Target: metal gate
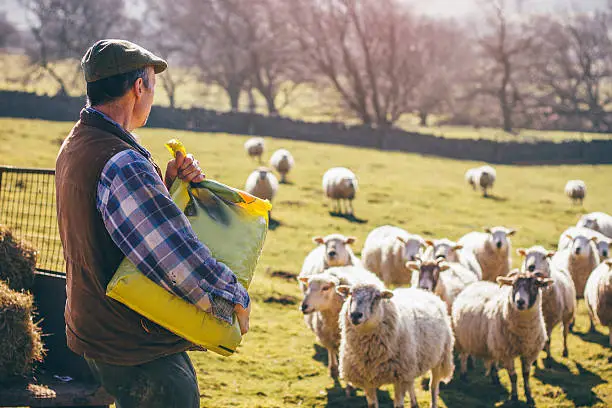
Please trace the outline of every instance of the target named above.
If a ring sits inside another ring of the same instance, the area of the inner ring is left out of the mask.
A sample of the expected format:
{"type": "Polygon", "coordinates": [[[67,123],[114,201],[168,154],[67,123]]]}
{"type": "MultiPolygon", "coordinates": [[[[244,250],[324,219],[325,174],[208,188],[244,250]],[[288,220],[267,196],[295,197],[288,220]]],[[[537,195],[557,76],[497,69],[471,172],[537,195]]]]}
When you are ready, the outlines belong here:
{"type": "Polygon", "coordinates": [[[37,271],[48,272],[65,273],[65,267],[56,216],[55,171],[51,169],[44,169],[22,168],[7,166],[0,166],[0,224],[8,226],[17,237],[27,240],[38,250],[37,271]]]}

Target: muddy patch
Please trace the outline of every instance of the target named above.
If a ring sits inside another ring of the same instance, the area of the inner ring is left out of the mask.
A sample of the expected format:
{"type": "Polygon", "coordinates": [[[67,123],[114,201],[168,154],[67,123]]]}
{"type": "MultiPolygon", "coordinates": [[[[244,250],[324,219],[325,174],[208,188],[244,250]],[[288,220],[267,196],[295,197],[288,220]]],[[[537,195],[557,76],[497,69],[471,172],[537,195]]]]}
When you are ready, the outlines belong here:
{"type": "Polygon", "coordinates": [[[287,295],[280,295],[278,296],[271,296],[264,299],[264,303],[273,304],[279,304],[284,306],[289,305],[294,305],[298,303],[298,301],[295,297],[287,295]]]}

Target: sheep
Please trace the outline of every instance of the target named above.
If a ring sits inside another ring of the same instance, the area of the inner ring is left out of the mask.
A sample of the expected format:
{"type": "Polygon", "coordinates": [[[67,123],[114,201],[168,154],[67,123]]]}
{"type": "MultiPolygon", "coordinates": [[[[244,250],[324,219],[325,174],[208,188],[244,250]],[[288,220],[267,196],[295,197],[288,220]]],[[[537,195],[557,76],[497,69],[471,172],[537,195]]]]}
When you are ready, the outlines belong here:
{"type": "Polygon", "coordinates": [[[478,172],[478,168],[471,168],[466,171],[465,176],[465,180],[468,184],[472,186],[473,190],[476,190],[476,175],[478,172]]]}
{"type": "Polygon", "coordinates": [[[413,384],[415,378],[431,370],[430,386],[431,396],[431,407],[436,407],[440,381],[447,383],[452,377],[454,369],[452,352],[454,343],[450,319],[447,313],[445,304],[435,294],[414,288],[400,288],[392,292],[371,284],[357,284],[352,287],[339,286],[336,291],[350,298],[343,303],[339,318],[341,334],[340,353],[340,376],[353,385],[364,388],[368,406],[378,408],[377,388],[385,384],[394,383],[394,407],[403,407],[406,390],[410,393],[411,407],[418,407],[413,384]]]}
{"type": "Polygon", "coordinates": [[[418,259],[416,262],[407,262],[406,267],[413,271],[411,286],[432,292],[440,297],[446,303],[449,314],[450,315],[453,302],[460,292],[470,284],[478,281],[477,275],[470,270],[458,263],[447,262],[442,258],[438,258],[434,260],[428,260],[422,261],[418,259]]]}
{"type": "Polygon", "coordinates": [[[468,169],[465,175],[465,180],[471,185],[474,190],[478,187],[480,187],[483,193],[484,198],[488,196],[487,190],[492,188],[496,180],[496,172],[494,168],[490,166],[487,165],[476,168],[468,169]]]}
{"type": "Polygon", "coordinates": [[[516,230],[499,226],[485,229],[485,233],[479,232],[472,232],[465,235],[458,241],[458,245],[462,246],[460,253],[460,262],[480,276],[482,280],[490,281],[494,282],[497,277],[507,275],[511,266],[511,259],[510,255],[511,247],[511,242],[509,237],[514,235],[516,230]],[[478,265],[474,264],[474,257],[478,265]]]}
{"type": "MultiPolygon", "coordinates": [[[[354,244],[356,237],[349,237],[339,234],[332,234],[324,237],[318,236],[312,239],[317,246],[306,256],[300,273],[297,279],[320,273],[331,267],[344,266],[350,265],[357,266],[361,265],[361,261],[355,256],[349,245],[354,244]]],[[[300,282],[300,287],[305,294],[306,289],[305,285],[300,282]]]]}
{"type": "Polygon", "coordinates": [[[244,147],[248,155],[252,158],[258,158],[259,163],[262,164],[262,156],[265,150],[265,146],[264,139],[260,137],[249,138],[244,144],[244,147]]]}
{"type": "Polygon", "coordinates": [[[460,355],[462,381],[467,379],[466,365],[468,355],[485,359],[486,375],[491,376],[493,383],[500,384],[497,372],[497,364],[501,362],[508,373],[512,384],[511,400],[518,401],[517,386],[517,378],[514,362],[515,357],[520,357],[526,398],[529,405],[534,403],[529,384],[530,368],[545,345],[547,338],[545,325],[541,307],[541,289],[549,286],[553,281],[538,272],[519,273],[516,269],[507,276],[501,276],[497,278],[499,286],[491,282],[477,282],[470,285],[461,292],[453,304],[452,320],[456,341],[456,349],[460,355]]]}
{"type": "Polygon", "coordinates": [[[608,237],[608,238],[612,238],[612,216],[606,213],[600,212],[594,212],[592,213],[586,214],[581,217],[576,226],[581,227],[589,228],[599,232],[608,237]]]}
{"type": "Polygon", "coordinates": [[[319,274],[301,277],[300,281],[307,287],[301,306],[301,310],[304,315],[305,323],[315,333],[320,343],[328,350],[328,368],[331,379],[338,380],[338,352],[340,343],[339,314],[344,298],[337,293],[335,289],[340,285],[346,285],[351,286],[357,283],[372,283],[382,287],[383,283],[372,273],[360,267],[351,266],[332,267],[319,274]]]}
{"type": "Polygon", "coordinates": [[[558,251],[569,247],[572,245],[572,241],[571,237],[581,235],[591,239],[595,237],[596,239],[596,245],[600,259],[606,259],[609,255],[610,244],[612,243],[612,239],[594,230],[583,227],[568,227],[560,236],[558,246],[558,251]]]}
{"type": "Polygon", "coordinates": [[[407,284],[411,283],[411,272],[405,266],[406,262],[415,260],[424,245],[424,241],[420,236],[411,234],[401,228],[387,225],[373,229],[367,237],[361,253],[363,263],[366,268],[380,277],[387,286],[407,284]]]}
{"type": "Polygon", "coordinates": [[[595,331],[595,323],[609,327],[609,346],[612,347],[612,260],[606,260],[593,271],[586,284],[584,294],[585,301],[589,315],[591,332],[595,331]]]}
{"type": "Polygon", "coordinates": [[[252,172],[247,179],[245,185],[245,190],[254,196],[264,199],[272,201],[278,190],[278,180],[270,170],[264,167],[260,167],[260,168],[252,172]]]}
{"type": "Polygon", "coordinates": [[[342,201],[344,200],[348,201],[346,205],[349,215],[353,215],[354,211],[352,203],[355,197],[358,187],[358,181],[354,173],[348,169],[343,167],[336,167],[328,170],[323,176],[322,185],[325,195],[330,199],[335,200],[334,213],[344,214],[342,207],[342,201]]]}
{"type": "Polygon", "coordinates": [[[423,256],[423,259],[436,259],[440,257],[444,258],[447,262],[459,262],[459,251],[464,247],[446,238],[442,239],[432,240],[425,240],[425,244],[429,247],[427,247],[423,256]]]}
{"type": "Polygon", "coordinates": [[[555,326],[562,322],[563,346],[563,357],[568,357],[567,336],[569,332],[570,324],[574,321],[576,306],[576,290],[572,279],[568,271],[557,269],[555,265],[550,263],[550,258],[554,257],[554,252],[548,251],[541,246],[534,246],[528,249],[518,248],[517,252],[524,260],[521,267],[522,273],[540,271],[544,277],[553,279],[554,283],[552,286],[542,291],[542,311],[544,318],[548,340],[546,342],[545,349],[547,362],[551,360],[551,353],[550,348],[552,331],[555,326]]]}
{"type": "Polygon", "coordinates": [[[270,164],[281,176],[280,182],[283,184],[287,182],[286,175],[291,171],[294,166],[294,158],[288,150],[284,149],[279,149],[274,152],[270,159],[270,164]]]}
{"type": "Polygon", "coordinates": [[[592,271],[600,264],[600,258],[595,243],[595,238],[589,238],[583,235],[578,235],[574,237],[568,236],[571,241],[571,246],[562,250],[556,252],[551,261],[557,269],[569,271],[575,286],[576,294],[577,298],[582,298],[584,292],[584,288],[587,280],[592,271]]]}
{"type": "Polygon", "coordinates": [[[581,206],[586,194],[586,184],[581,180],[568,180],[565,186],[565,194],[572,200],[573,204],[579,203],[581,206]]]}

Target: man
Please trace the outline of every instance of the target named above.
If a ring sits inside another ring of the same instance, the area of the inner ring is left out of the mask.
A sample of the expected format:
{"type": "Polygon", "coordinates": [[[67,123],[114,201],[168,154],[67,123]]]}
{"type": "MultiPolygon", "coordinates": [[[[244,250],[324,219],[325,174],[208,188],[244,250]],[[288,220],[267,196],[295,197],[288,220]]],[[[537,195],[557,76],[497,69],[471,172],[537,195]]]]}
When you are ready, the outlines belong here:
{"type": "Polygon", "coordinates": [[[250,299],[245,289],[227,267],[213,258],[208,248],[198,241],[183,213],[171,200],[167,190],[176,178],[191,182],[200,182],[205,177],[193,157],[179,155],[168,163],[164,178],[147,150],[138,143],[130,132],[145,125],[152,105],[157,74],[165,70],[168,63],[150,52],[128,41],[102,39],[85,52],[82,62],[87,88],[87,107],[81,111],[80,118],[62,145],[56,163],[56,186],[58,223],[67,266],[67,300],[65,312],[68,347],[84,356],[97,379],[116,400],[117,408],[145,407],[184,408],[199,407],[199,392],[195,372],[185,351],[196,347],[162,328],[105,295],[105,288],[124,257],[128,257],[147,277],[178,296],[223,320],[230,322],[235,311],[243,334],[248,330],[250,299]]]}

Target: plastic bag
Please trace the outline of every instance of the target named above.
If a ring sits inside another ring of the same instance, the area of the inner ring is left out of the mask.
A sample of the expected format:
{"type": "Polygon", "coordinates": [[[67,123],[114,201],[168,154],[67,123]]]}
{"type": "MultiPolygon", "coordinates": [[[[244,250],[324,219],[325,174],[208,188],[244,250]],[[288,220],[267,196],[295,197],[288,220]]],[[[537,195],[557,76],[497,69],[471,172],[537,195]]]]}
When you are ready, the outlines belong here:
{"type": "MultiPolygon", "coordinates": [[[[242,191],[227,186],[212,180],[206,180],[200,183],[190,184],[177,179],[170,189],[172,199],[188,218],[196,235],[210,250],[213,256],[231,269],[245,288],[249,287],[267,233],[271,204],[242,191]]],[[[232,355],[241,341],[240,329],[235,315],[231,326],[159,286],[141,273],[127,257],[121,264],[107,287],[107,295],[179,336],[224,356],[232,355]]],[[[181,143],[172,139],[166,145],[173,155],[178,151],[186,155],[185,150],[181,143]]]]}

